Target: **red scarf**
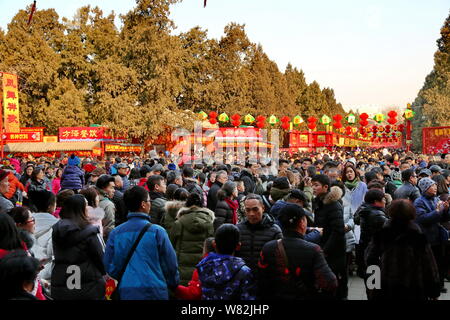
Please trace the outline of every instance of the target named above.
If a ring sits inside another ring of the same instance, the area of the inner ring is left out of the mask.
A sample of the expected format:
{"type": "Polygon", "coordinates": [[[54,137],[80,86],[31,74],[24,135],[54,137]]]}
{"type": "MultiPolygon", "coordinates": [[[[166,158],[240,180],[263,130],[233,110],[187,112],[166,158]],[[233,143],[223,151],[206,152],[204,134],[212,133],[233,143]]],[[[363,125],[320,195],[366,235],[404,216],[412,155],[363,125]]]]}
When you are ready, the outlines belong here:
{"type": "Polygon", "coordinates": [[[232,223],[235,224],[237,224],[237,210],[239,206],[239,204],[237,200],[231,200],[230,198],[226,198],[225,201],[233,211],[232,223]]]}

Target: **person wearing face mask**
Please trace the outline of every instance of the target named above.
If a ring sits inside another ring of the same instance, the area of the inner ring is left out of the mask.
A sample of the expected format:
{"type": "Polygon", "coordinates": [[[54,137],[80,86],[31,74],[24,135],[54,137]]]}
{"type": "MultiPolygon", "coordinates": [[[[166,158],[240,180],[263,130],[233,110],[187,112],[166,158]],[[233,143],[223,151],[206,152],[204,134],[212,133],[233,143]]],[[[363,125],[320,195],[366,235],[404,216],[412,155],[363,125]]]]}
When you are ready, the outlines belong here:
{"type": "Polygon", "coordinates": [[[444,256],[445,245],[449,238],[449,233],[440,223],[450,221],[449,202],[447,201],[441,201],[437,196],[437,185],[435,181],[429,178],[422,178],[419,183],[419,188],[423,195],[414,201],[414,207],[416,208],[417,214],[416,222],[421,228],[431,246],[436,262],[438,266],[441,283],[441,292],[446,292],[444,285],[444,278],[446,274],[444,256]]]}

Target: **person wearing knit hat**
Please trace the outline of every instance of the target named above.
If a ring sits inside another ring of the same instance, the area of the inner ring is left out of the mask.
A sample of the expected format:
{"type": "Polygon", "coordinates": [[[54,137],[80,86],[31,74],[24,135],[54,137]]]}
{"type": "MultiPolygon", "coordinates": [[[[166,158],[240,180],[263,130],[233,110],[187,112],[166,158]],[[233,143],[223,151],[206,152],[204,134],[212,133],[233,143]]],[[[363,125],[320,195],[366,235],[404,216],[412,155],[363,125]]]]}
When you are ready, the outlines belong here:
{"type": "Polygon", "coordinates": [[[73,153],[68,160],[68,165],[71,166],[79,166],[80,164],[80,160],[77,156],[76,157],[73,153]]]}
{"type": "Polygon", "coordinates": [[[79,168],[80,159],[73,154],[68,160],[68,164],[63,173],[61,177],[61,190],[68,189],[74,190],[75,193],[82,189],[84,184],[84,175],[83,171],[79,168]]]}
{"type": "Polygon", "coordinates": [[[434,185],[436,185],[436,182],[430,178],[426,177],[424,178],[423,178],[419,181],[418,186],[423,195],[424,194],[425,194],[428,189],[434,185]]]}
{"type": "Polygon", "coordinates": [[[441,285],[441,292],[445,293],[447,291],[444,287],[444,279],[447,274],[445,258],[444,252],[444,248],[449,238],[449,233],[440,223],[450,221],[449,202],[440,201],[437,195],[437,185],[435,181],[429,178],[422,178],[419,183],[419,187],[423,195],[414,201],[414,205],[417,213],[416,222],[420,227],[429,242],[438,266],[441,285]]]}
{"type": "Polygon", "coordinates": [[[9,184],[8,177],[10,173],[6,170],[0,169],[0,214],[6,213],[14,207],[14,206],[11,201],[10,201],[4,197],[4,194],[8,192],[9,188],[9,184]]]}

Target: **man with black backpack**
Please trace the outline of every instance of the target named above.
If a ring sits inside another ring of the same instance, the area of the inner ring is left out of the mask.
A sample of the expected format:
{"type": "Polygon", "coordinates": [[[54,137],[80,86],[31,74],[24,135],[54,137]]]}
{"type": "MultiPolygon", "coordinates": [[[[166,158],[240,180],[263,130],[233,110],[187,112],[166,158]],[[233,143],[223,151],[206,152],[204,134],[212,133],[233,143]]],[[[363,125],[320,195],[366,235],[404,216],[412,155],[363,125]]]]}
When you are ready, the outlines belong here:
{"type": "Polygon", "coordinates": [[[305,241],[304,237],[307,227],[307,220],[305,211],[298,205],[289,203],[281,209],[278,218],[283,227],[283,239],[275,240],[268,242],[263,247],[258,265],[259,270],[258,277],[258,295],[260,299],[277,300],[312,300],[317,299],[332,298],[337,287],[337,281],[336,277],[328,265],[321,249],[318,245],[305,241]]]}

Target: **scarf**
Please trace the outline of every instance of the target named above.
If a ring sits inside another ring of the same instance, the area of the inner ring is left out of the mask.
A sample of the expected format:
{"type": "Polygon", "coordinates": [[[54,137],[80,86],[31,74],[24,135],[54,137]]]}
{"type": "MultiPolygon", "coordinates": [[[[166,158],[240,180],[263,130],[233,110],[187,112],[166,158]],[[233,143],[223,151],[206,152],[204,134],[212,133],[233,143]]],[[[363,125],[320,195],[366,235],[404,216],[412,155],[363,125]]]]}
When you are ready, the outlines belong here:
{"type": "Polygon", "coordinates": [[[226,198],[225,201],[233,211],[232,222],[235,226],[237,223],[237,210],[239,206],[239,204],[237,200],[231,200],[230,198],[226,198]]]}
{"type": "Polygon", "coordinates": [[[356,188],[358,186],[359,180],[360,179],[356,178],[352,181],[347,181],[345,182],[345,186],[350,190],[352,190],[356,188]]]}

